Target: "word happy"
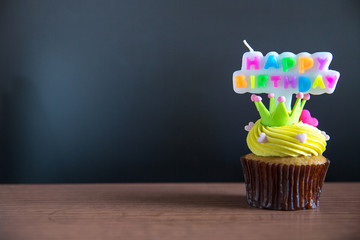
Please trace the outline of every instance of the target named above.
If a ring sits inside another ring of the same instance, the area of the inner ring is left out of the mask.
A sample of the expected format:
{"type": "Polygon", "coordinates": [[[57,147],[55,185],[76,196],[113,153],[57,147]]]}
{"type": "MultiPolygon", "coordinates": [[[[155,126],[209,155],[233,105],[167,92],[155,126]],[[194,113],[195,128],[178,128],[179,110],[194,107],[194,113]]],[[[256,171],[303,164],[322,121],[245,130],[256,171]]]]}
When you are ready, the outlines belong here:
{"type": "Polygon", "coordinates": [[[268,93],[291,94],[300,92],[305,93],[319,94],[328,93],[333,93],[340,75],[338,71],[329,70],[328,68],[332,60],[332,54],[328,52],[320,52],[312,54],[306,53],[295,54],[288,52],[283,53],[279,55],[275,52],[270,52],[264,57],[261,52],[256,51],[254,52],[248,52],[243,55],[242,67],[241,70],[235,71],[233,75],[233,85],[235,92],[240,93],[250,92],[251,93],[268,93]]]}

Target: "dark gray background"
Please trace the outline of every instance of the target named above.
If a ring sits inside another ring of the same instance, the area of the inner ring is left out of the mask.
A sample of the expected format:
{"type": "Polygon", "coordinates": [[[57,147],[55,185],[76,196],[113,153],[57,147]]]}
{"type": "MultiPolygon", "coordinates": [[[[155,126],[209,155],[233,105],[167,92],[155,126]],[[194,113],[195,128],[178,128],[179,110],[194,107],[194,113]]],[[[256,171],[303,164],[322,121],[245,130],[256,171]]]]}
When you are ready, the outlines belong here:
{"type": "Polygon", "coordinates": [[[153,1],[139,0],[117,1],[33,1],[1,1],[0,6],[0,124],[1,142],[0,182],[59,182],[218,181],[243,181],[239,157],[249,152],[245,142],[246,136],[243,125],[260,118],[248,94],[238,95],[232,91],[232,72],[240,69],[242,54],[247,50],[241,42],[246,38],[252,46],[265,54],[270,51],[310,52],[329,51],[335,55],[330,68],[341,72],[341,76],[334,95],[313,96],[306,106],[319,120],[319,128],[326,131],[331,137],[324,155],[331,160],[327,181],[359,181],[359,95],[360,87],[359,68],[360,10],[358,1],[191,1],[153,1]]]}

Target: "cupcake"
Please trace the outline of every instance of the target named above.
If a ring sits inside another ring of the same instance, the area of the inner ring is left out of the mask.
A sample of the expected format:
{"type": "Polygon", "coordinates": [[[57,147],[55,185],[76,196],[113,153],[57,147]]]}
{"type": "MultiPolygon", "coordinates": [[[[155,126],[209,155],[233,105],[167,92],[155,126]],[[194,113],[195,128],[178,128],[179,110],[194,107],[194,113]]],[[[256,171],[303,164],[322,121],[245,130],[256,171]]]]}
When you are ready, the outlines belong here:
{"type": "Polygon", "coordinates": [[[332,60],[332,54],[328,52],[317,52],[312,54],[303,52],[296,55],[290,52],[279,53],[272,51],[264,56],[261,52],[253,50],[244,39],[244,43],[250,51],[243,54],[242,63],[242,68],[233,73],[233,89],[237,94],[252,93],[251,100],[255,105],[260,115],[260,119],[245,126],[245,130],[249,132],[246,141],[251,153],[241,157],[241,161],[245,179],[247,202],[254,207],[278,210],[289,210],[310,209],[318,207],[321,191],[330,162],[322,155],[326,147],[326,142],[330,138],[325,132],[318,129],[318,120],[311,116],[310,112],[304,108],[306,103],[310,98],[310,94],[316,95],[333,93],[340,77],[340,73],[328,68],[332,60]],[[260,96],[256,94],[267,93],[269,100],[269,108],[264,105],[260,96]],[[295,94],[296,98],[292,107],[292,99],[295,94]]]}
{"type": "Polygon", "coordinates": [[[269,109],[266,108],[262,101],[262,97],[252,94],[251,99],[255,105],[259,113],[261,118],[254,123],[250,122],[245,128],[248,133],[246,141],[249,148],[252,153],[245,155],[241,159],[245,180],[247,202],[253,207],[277,210],[290,210],[311,209],[319,206],[320,195],[328,167],[331,162],[321,155],[325,151],[326,141],[330,138],[325,132],[318,129],[318,120],[312,117],[309,111],[304,109],[305,104],[310,98],[310,94],[304,94],[300,92],[296,94],[296,100],[290,112],[285,105],[286,97],[280,96],[276,100],[274,94],[268,94],[269,102],[269,109]]]}

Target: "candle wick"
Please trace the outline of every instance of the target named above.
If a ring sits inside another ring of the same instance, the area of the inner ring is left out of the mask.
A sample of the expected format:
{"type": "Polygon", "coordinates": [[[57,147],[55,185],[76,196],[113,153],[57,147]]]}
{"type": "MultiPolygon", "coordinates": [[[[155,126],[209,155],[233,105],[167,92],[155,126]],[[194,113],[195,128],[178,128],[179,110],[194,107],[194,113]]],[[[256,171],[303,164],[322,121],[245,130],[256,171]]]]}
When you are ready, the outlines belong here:
{"type": "Polygon", "coordinates": [[[253,48],[248,44],[246,40],[243,40],[243,42],[247,48],[248,48],[250,52],[254,52],[253,48]]]}

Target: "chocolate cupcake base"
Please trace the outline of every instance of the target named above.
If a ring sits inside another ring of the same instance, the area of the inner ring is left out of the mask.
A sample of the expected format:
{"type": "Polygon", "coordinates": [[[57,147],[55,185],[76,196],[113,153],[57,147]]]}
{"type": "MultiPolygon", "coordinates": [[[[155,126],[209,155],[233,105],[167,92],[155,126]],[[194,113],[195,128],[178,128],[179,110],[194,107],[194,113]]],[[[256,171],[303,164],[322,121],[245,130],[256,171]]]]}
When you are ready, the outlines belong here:
{"type": "Polygon", "coordinates": [[[301,165],[293,165],[278,163],[272,163],[248,159],[244,155],[241,159],[245,179],[247,202],[253,207],[270,209],[275,210],[291,210],[312,209],[319,206],[319,200],[321,191],[330,162],[328,159],[324,164],[301,165]]]}

